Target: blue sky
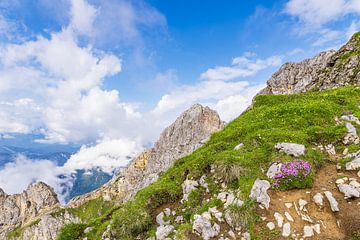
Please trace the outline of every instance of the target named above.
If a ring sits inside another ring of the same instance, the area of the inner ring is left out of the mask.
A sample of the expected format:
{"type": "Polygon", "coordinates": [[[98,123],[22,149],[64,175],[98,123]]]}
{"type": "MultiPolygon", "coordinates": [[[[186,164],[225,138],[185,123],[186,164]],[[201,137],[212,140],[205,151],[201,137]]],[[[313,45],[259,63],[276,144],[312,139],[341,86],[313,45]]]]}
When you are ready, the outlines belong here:
{"type": "Polygon", "coordinates": [[[161,130],[192,104],[198,102],[216,109],[224,120],[229,121],[240,114],[247,106],[256,92],[263,87],[267,79],[286,61],[298,61],[321,51],[340,47],[360,26],[360,2],[355,0],[334,0],[330,6],[325,0],[239,1],[202,1],[198,0],[172,1],[150,0],[62,0],[54,2],[49,0],[25,1],[1,1],[0,29],[2,58],[0,83],[2,119],[0,123],[0,132],[4,134],[19,133],[44,135],[38,142],[49,143],[88,143],[103,139],[113,139],[124,138],[146,143],[152,142],[161,130]]]}
{"type": "Polygon", "coordinates": [[[1,0],[0,5],[0,141],[16,143],[23,136],[37,146],[43,144],[74,144],[83,147],[60,167],[48,161],[34,161],[21,156],[0,169],[0,186],[10,193],[19,192],[35,179],[44,181],[59,189],[58,174],[71,174],[77,169],[99,168],[109,172],[126,165],[130,159],[154,142],[165,127],[175,120],[180,113],[195,103],[201,103],[217,110],[223,120],[231,121],[249,106],[254,95],[265,86],[267,80],[286,61],[297,61],[313,56],[321,51],[340,48],[360,27],[360,0],[322,0],[256,0],[248,1],[184,0],[180,1],[146,0],[1,0]],[[10,177],[17,177],[13,182],[10,177]]]}

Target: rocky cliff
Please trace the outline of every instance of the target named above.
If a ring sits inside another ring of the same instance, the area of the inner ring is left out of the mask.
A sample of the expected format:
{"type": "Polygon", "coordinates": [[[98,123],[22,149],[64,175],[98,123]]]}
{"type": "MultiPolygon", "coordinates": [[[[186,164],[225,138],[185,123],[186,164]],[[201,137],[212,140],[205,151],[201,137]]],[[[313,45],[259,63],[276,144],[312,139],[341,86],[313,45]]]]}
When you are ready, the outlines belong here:
{"type": "Polygon", "coordinates": [[[260,93],[265,94],[286,94],[299,93],[314,90],[323,90],[360,83],[360,34],[358,33],[351,38],[349,42],[337,51],[329,51],[320,53],[311,59],[307,59],[298,63],[287,63],[282,66],[279,71],[273,74],[271,78],[267,83],[267,87],[260,93]]]}
{"type": "Polygon", "coordinates": [[[179,116],[174,123],[165,129],[160,136],[159,140],[155,143],[154,147],[142,153],[125,169],[117,176],[100,188],[90,193],[75,198],[66,206],[60,207],[55,193],[50,187],[43,183],[32,184],[23,194],[8,196],[0,190],[0,237],[5,238],[6,234],[13,231],[8,237],[19,239],[56,239],[57,234],[62,225],[70,223],[79,223],[81,220],[73,215],[65,209],[78,207],[91,200],[100,198],[106,201],[110,201],[114,204],[121,203],[132,199],[140,189],[147,186],[157,180],[159,175],[171,167],[175,160],[187,155],[191,153],[201,146],[210,138],[211,134],[222,129],[224,125],[217,113],[209,108],[196,104],[179,116]]]}
{"type": "Polygon", "coordinates": [[[12,195],[8,195],[0,188],[0,237],[4,240],[6,233],[7,233],[17,227],[23,225],[25,225],[41,214],[48,212],[59,204],[57,197],[53,189],[44,183],[40,182],[35,184],[31,184],[23,193],[19,194],[12,195]]]}
{"type": "Polygon", "coordinates": [[[118,202],[123,202],[133,198],[137,191],[149,185],[157,180],[159,175],[168,169],[173,164],[175,160],[187,155],[191,153],[205,143],[210,138],[211,134],[222,129],[224,125],[219,116],[216,112],[207,107],[204,107],[199,104],[195,104],[189,109],[180,115],[175,122],[165,129],[161,134],[159,139],[155,144],[153,148],[149,149],[142,153],[125,169],[117,176],[108,183],[93,192],[77,197],[70,202],[69,206],[74,207],[78,206],[91,199],[102,197],[106,200],[115,200],[118,202]]]}

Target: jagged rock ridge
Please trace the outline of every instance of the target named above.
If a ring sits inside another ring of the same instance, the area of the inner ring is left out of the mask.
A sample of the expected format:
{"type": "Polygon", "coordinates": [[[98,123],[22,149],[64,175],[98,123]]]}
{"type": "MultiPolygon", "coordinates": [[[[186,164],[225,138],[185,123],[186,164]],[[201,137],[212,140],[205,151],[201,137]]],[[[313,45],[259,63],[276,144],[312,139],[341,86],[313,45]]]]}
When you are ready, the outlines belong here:
{"type": "Polygon", "coordinates": [[[106,200],[114,200],[121,202],[132,199],[139,190],[149,185],[157,180],[160,173],[165,171],[171,167],[174,161],[191,153],[205,143],[213,133],[222,129],[224,125],[216,111],[212,110],[208,107],[204,107],[199,104],[195,104],[189,109],[180,115],[173,124],[166,128],[162,133],[152,149],[147,150],[138,156],[125,170],[102,187],[88,194],[73,199],[69,204],[72,207],[78,206],[87,201],[101,196],[106,200]]]}
{"type": "Polygon", "coordinates": [[[322,90],[356,84],[360,84],[360,33],[357,33],[351,38],[349,42],[337,51],[332,50],[320,53],[311,59],[307,59],[301,62],[297,63],[290,62],[283,65],[280,70],[273,74],[271,78],[267,83],[267,87],[260,94],[290,94],[304,92],[312,90],[322,90]]]}
{"type": "Polygon", "coordinates": [[[54,191],[51,187],[44,183],[38,181],[38,183],[29,185],[29,186],[24,192],[20,194],[8,195],[0,188],[0,237],[3,239],[7,232],[11,231],[13,229],[19,224],[25,224],[40,214],[50,209],[59,204],[57,197],[54,191]]]}

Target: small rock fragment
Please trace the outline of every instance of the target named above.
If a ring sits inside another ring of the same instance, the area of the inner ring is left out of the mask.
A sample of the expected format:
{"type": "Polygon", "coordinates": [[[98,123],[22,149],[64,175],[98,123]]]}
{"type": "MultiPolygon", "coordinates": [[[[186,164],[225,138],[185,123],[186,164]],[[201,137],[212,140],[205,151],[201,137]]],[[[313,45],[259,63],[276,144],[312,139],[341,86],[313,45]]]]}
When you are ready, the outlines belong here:
{"type": "Polygon", "coordinates": [[[304,233],[303,237],[305,238],[314,236],[313,228],[310,226],[304,226],[304,230],[303,228],[304,233]]]}
{"type": "Polygon", "coordinates": [[[245,144],[241,143],[239,144],[233,148],[235,149],[233,150],[239,150],[245,146],[243,145],[245,144]]]}
{"type": "Polygon", "coordinates": [[[280,213],[276,212],[274,213],[274,217],[277,222],[278,227],[282,228],[281,227],[283,226],[284,218],[280,213]]]}
{"type": "Polygon", "coordinates": [[[320,193],[318,193],[314,195],[313,198],[313,199],[317,206],[318,205],[319,207],[323,207],[323,195],[320,193]]]}
{"type": "Polygon", "coordinates": [[[285,203],[285,205],[288,209],[292,208],[293,204],[291,203],[285,203]]]}
{"type": "Polygon", "coordinates": [[[291,227],[290,223],[285,223],[283,226],[282,236],[285,237],[289,237],[291,233],[291,227]]]}
{"type": "Polygon", "coordinates": [[[292,216],[291,217],[290,213],[286,212],[284,214],[287,220],[291,222],[294,222],[294,220],[292,216]]]}
{"type": "Polygon", "coordinates": [[[270,223],[266,223],[268,224],[266,225],[269,230],[271,231],[275,229],[275,224],[272,222],[268,222],[270,223]]]}

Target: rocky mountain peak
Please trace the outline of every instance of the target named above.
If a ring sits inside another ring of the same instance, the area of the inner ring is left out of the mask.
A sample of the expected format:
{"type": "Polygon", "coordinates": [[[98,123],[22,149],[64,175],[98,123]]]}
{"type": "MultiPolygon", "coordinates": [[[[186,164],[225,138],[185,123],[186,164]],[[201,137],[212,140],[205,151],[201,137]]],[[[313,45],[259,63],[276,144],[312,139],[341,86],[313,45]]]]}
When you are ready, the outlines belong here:
{"type": "Polygon", "coordinates": [[[176,160],[190,154],[204,144],[210,138],[211,134],[224,128],[224,123],[220,118],[217,112],[205,106],[199,104],[195,104],[185,111],[176,119],[174,123],[167,127],[161,134],[158,140],[154,145],[154,147],[143,152],[125,169],[117,176],[116,176],[109,182],[102,187],[92,192],[79,197],[74,198],[68,205],[74,207],[78,206],[89,200],[101,197],[106,200],[115,199],[119,202],[127,201],[133,198],[138,191],[156,181],[161,173],[169,169],[176,160]]]}
{"type": "Polygon", "coordinates": [[[311,90],[322,90],[356,84],[360,84],[360,33],[356,33],[346,44],[337,51],[332,50],[320,53],[313,58],[296,63],[291,62],[285,64],[276,72],[272,76],[267,83],[267,87],[260,94],[289,94],[305,92],[311,90]]]}
{"type": "Polygon", "coordinates": [[[59,203],[56,195],[53,188],[42,182],[38,182],[30,185],[28,187],[25,191],[20,194],[8,195],[1,189],[0,192],[0,227],[0,236],[3,236],[4,232],[5,232],[19,224],[24,224],[29,220],[37,216],[42,212],[51,208],[59,203]]]}

